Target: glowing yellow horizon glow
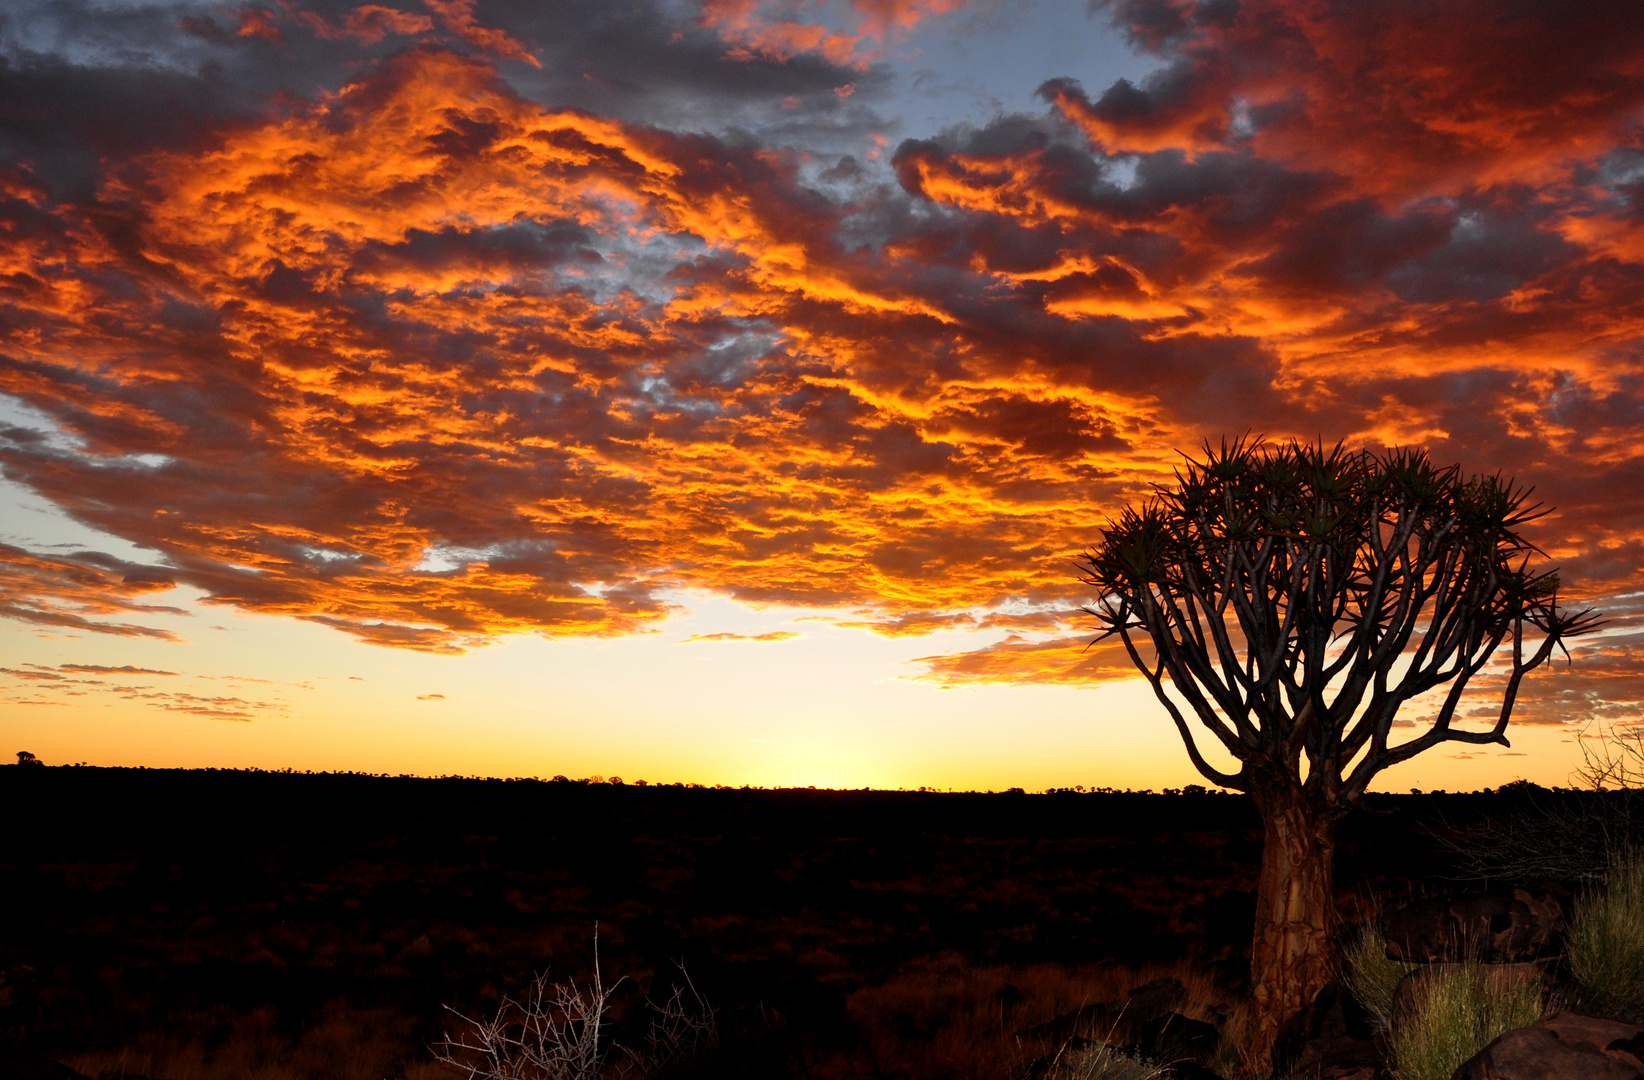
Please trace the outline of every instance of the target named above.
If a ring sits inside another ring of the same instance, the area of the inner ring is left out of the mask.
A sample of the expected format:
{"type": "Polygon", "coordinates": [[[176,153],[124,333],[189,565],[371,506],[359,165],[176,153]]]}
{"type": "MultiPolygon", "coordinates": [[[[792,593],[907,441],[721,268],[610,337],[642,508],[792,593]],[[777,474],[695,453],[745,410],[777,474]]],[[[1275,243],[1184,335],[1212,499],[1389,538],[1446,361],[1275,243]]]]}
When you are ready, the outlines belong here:
{"type": "MultiPolygon", "coordinates": [[[[184,641],[88,642],[81,638],[44,639],[13,625],[0,625],[0,644],[12,670],[59,676],[0,700],[0,735],[48,763],[164,768],[251,768],[438,775],[610,777],[728,786],[1028,791],[1077,786],[1160,790],[1200,782],[1146,684],[1135,678],[1095,686],[962,684],[946,689],[915,660],[935,648],[958,652],[998,638],[998,631],[947,631],[899,640],[830,624],[809,609],[752,608],[704,596],[680,597],[684,610],[659,633],[624,639],[507,638],[469,654],[431,656],[354,642],[323,626],[229,611],[174,594],[164,598],[189,614],[167,620],[184,641]]],[[[1374,790],[1470,790],[1524,778],[1549,786],[1563,784],[1580,759],[1573,733],[1559,725],[1522,725],[1510,730],[1515,748],[1442,748],[1382,775],[1374,790]]]]}

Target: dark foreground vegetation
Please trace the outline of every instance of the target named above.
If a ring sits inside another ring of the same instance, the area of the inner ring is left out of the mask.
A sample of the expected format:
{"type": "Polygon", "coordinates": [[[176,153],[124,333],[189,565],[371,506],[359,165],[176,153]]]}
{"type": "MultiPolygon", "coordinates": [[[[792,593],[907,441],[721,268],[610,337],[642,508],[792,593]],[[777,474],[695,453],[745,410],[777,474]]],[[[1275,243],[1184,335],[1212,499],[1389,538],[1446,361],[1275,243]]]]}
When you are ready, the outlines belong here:
{"type": "MultiPolygon", "coordinates": [[[[635,787],[583,783],[28,766],[0,768],[0,811],[13,826],[0,862],[0,1053],[56,1059],[84,1074],[172,1079],[444,1076],[429,1048],[463,1025],[445,1006],[483,1017],[546,969],[554,978],[589,977],[596,923],[604,982],[625,978],[611,996],[612,1037],[640,1046],[655,1003],[681,984],[680,964],[717,1015],[720,1043],[714,1076],[940,1078],[1021,1076],[1068,1039],[1055,1020],[1166,975],[1183,980],[1186,1013],[1224,1022],[1245,991],[1262,823],[1242,795],[1056,792],[1052,795],[635,787]]],[[[1348,917],[1378,902],[1456,888],[1457,854],[1441,841],[1471,823],[1572,797],[1521,787],[1495,794],[1372,796],[1341,827],[1336,886],[1348,917]]]]}

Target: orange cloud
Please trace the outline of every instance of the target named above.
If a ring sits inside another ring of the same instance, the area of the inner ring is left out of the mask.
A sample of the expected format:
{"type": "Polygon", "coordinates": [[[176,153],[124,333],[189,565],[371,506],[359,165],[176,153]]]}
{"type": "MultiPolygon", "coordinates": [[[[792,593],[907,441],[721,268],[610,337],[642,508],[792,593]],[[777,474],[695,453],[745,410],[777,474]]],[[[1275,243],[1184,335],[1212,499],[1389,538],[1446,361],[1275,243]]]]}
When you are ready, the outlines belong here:
{"type": "Polygon", "coordinates": [[[1194,153],[1239,147],[1299,172],[1321,170],[1352,178],[1356,187],[1393,199],[1445,194],[1473,185],[1558,181],[1573,162],[1595,158],[1614,146],[1643,100],[1638,55],[1639,13],[1626,3],[1594,3],[1552,29],[1546,13],[1532,7],[1503,11],[1464,0],[1433,5],[1406,0],[1373,8],[1322,10],[1290,0],[1251,0],[1226,11],[1173,0],[1113,0],[1103,5],[1134,42],[1167,62],[1139,87],[1121,80],[1093,102],[1065,80],[1047,86],[1057,107],[1113,152],[1146,152],[1178,148],[1194,153]]]}
{"type": "Polygon", "coordinates": [[[861,28],[866,33],[882,38],[891,31],[908,31],[924,20],[954,12],[965,6],[966,0],[851,0],[851,7],[861,21],[861,28]]]}
{"type": "Polygon", "coordinates": [[[477,48],[503,58],[521,61],[539,69],[543,66],[520,42],[501,29],[484,26],[477,21],[472,13],[475,0],[422,0],[446,28],[477,48]]]}
{"type": "Polygon", "coordinates": [[[1093,634],[1076,637],[1060,637],[1047,640],[1031,640],[1012,635],[992,645],[964,652],[923,657],[914,662],[925,664],[927,670],[915,679],[947,685],[985,683],[1015,685],[1087,685],[1141,677],[1119,644],[1109,642],[1091,646],[1093,634]]]}
{"type": "MultiPolygon", "coordinates": [[[[354,39],[364,44],[375,44],[390,35],[414,35],[428,33],[434,29],[434,23],[428,16],[411,14],[397,9],[375,4],[366,4],[357,7],[347,15],[341,26],[334,26],[318,13],[289,6],[287,9],[291,16],[306,25],[319,37],[326,40],[354,39]]],[[[470,15],[467,23],[473,23],[470,15]]]]}
{"type": "MultiPolygon", "coordinates": [[[[617,635],[657,631],[680,589],[839,611],[839,624],[891,635],[994,627],[1016,636],[982,650],[926,658],[932,679],[1097,682],[1129,674],[1110,648],[1081,653],[1072,559],[1107,515],[1169,477],[1176,450],[1225,431],[1429,445],[1437,458],[1518,474],[1560,508],[1541,528],[1571,594],[1635,620],[1627,599],[1644,579],[1644,366],[1637,347],[1644,321],[1644,75],[1627,51],[1641,29],[1634,6],[1602,5],[1566,24],[1539,63],[1537,13],[1486,18],[1477,4],[1403,5],[1383,16],[1264,0],[1231,8],[1137,0],[1108,8],[1161,65],[1155,77],[1090,93],[1066,79],[1045,84],[1043,111],[901,143],[892,159],[898,182],[820,189],[807,153],[547,106],[512,89],[493,65],[427,44],[362,66],[342,88],[219,122],[99,172],[94,197],[65,197],[20,167],[0,187],[0,309],[9,331],[0,390],[48,415],[55,429],[0,429],[6,472],[85,522],[164,554],[152,587],[111,564],[6,549],[7,614],[41,625],[144,634],[142,596],[175,581],[218,603],[310,620],[385,646],[454,653],[508,634],[617,635]]],[[[951,6],[858,4],[851,30],[783,27],[756,4],[712,3],[702,17],[724,40],[762,55],[864,62],[868,44],[951,6]]],[[[1589,712],[1633,700],[1631,652],[1597,655],[1586,683],[1547,679],[1551,701],[1589,712]]],[[[496,57],[529,58],[511,29],[489,37],[468,4],[438,2],[439,26],[496,57]]],[[[367,4],[327,33],[424,33],[415,17],[367,4]]]]}
{"type": "Polygon", "coordinates": [[[177,607],[139,603],[136,597],[172,588],[173,580],[167,571],[122,562],[109,556],[87,552],[62,557],[46,556],[0,543],[0,616],[61,630],[77,630],[119,636],[179,640],[172,632],[133,623],[102,621],[100,617],[119,615],[187,614],[177,607]]]}
{"type": "Polygon", "coordinates": [[[346,31],[365,43],[373,43],[390,34],[411,35],[427,32],[432,29],[432,23],[427,17],[408,13],[379,5],[367,4],[356,8],[349,15],[345,24],[346,31]]]}
{"type": "Polygon", "coordinates": [[[162,676],[177,676],[177,672],[139,667],[131,665],[112,666],[89,664],[60,664],[57,669],[61,671],[98,675],[131,674],[162,676]]]}
{"type": "MultiPolygon", "coordinates": [[[[127,684],[105,681],[114,676],[158,676],[170,678],[188,678],[180,673],[128,665],[62,664],[54,672],[34,666],[28,670],[0,668],[0,672],[16,681],[0,687],[0,704],[53,706],[136,703],[152,708],[213,719],[250,722],[262,717],[288,713],[289,703],[277,698],[251,698],[242,696],[162,690],[146,684],[127,684]],[[93,678],[69,678],[59,672],[90,674],[93,678]]],[[[239,682],[265,682],[257,679],[235,679],[239,682]]],[[[211,676],[193,676],[199,680],[213,681],[211,676]]]]}
{"type": "Polygon", "coordinates": [[[700,642],[777,642],[794,639],[803,636],[795,632],[778,631],[752,635],[730,633],[716,633],[704,635],[694,635],[680,640],[677,644],[684,644],[700,642]]]}
{"type": "Polygon", "coordinates": [[[284,35],[274,21],[273,15],[265,9],[247,7],[241,9],[238,27],[236,32],[239,37],[261,39],[277,43],[284,42],[284,35]]]}
{"type": "MultiPolygon", "coordinates": [[[[761,0],[706,0],[701,10],[701,25],[716,31],[722,40],[734,45],[727,55],[736,60],[766,59],[782,63],[802,54],[814,53],[831,63],[866,71],[879,54],[877,50],[864,47],[869,39],[880,42],[893,32],[907,32],[924,19],[953,12],[964,5],[965,0],[851,0],[850,7],[856,21],[855,33],[840,33],[821,24],[771,18],[761,0]]],[[[834,91],[842,98],[849,97],[856,87],[851,83],[834,91]]]]}
{"type": "MultiPolygon", "coordinates": [[[[382,644],[449,651],[515,630],[627,634],[668,613],[647,582],[733,581],[748,597],[880,599],[889,580],[922,589],[905,545],[884,546],[872,521],[837,520],[837,483],[804,479],[836,473],[847,489],[890,482],[875,513],[912,523],[920,473],[883,477],[880,457],[907,449],[939,472],[958,467],[963,443],[1020,448],[1025,461],[1066,463],[1109,444],[1034,432],[1035,406],[1000,390],[944,393],[939,412],[860,406],[843,443],[809,423],[814,404],[764,406],[795,383],[780,370],[729,391],[672,356],[686,338],[730,332],[728,318],[769,317],[788,305],[822,305],[855,317],[931,319],[917,301],[805,238],[781,201],[767,207],[739,186],[746,178],[705,166],[707,147],[576,114],[547,112],[503,93],[484,67],[426,50],[388,63],[376,82],[358,84],[308,113],[238,134],[204,157],[158,156],[148,164],[159,198],[145,208],[147,257],[165,268],[150,302],[204,305],[223,314],[218,348],[258,370],[258,400],[245,432],[280,432],[266,485],[297,490],[318,478],[334,495],[267,502],[248,519],[231,488],[180,489],[160,466],[81,476],[57,460],[58,494],[96,518],[117,489],[150,505],[142,530],[217,601],[317,620],[382,644]],[[575,283],[605,273],[613,235],[639,238],[692,234],[740,261],[736,273],[709,281],[679,277],[673,300],[659,305],[631,296],[594,304],[575,283]],[[429,553],[466,542],[419,521],[439,502],[441,517],[509,539],[435,569],[429,553]],[[701,535],[691,552],[667,564],[634,561],[659,528],[701,535]],[[457,460],[479,465],[516,494],[502,504],[445,476],[457,460]],[[396,326],[387,337],[355,315],[359,297],[382,296],[396,326]],[[479,376],[519,401],[474,411],[469,394],[479,376]],[[653,371],[697,405],[678,405],[645,389],[653,371]],[[478,332],[485,350],[465,361],[437,354],[478,332]],[[396,357],[411,326],[436,353],[396,357]],[[840,577],[819,581],[814,556],[833,547],[840,577]],[[722,416],[744,416],[764,444],[750,444],[722,416]],[[951,442],[925,443],[920,428],[957,433],[951,442]],[[545,393],[561,404],[540,412],[545,393]]],[[[121,378],[107,364],[122,348],[113,333],[89,334],[81,315],[108,298],[90,290],[58,305],[49,361],[76,378],[121,378]]],[[[155,411],[91,388],[71,392],[90,425],[118,423],[152,433],[145,452],[191,456],[179,428],[155,411]]],[[[155,370],[125,369],[128,389],[200,376],[175,352],[155,370]]],[[[791,162],[760,154],[743,162],[777,190],[793,178],[791,162]]],[[[846,404],[852,391],[824,377],[805,393],[846,404]]],[[[978,520],[964,527],[982,551],[1002,535],[978,520]]],[[[1014,572],[985,586],[987,597],[1030,586],[1014,572]]],[[[10,389],[26,394],[37,376],[14,371],[10,389]]],[[[1049,401],[1055,423],[1087,414],[1049,401]]],[[[72,259],[100,259],[88,235],[72,259]]],[[[913,530],[947,544],[935,521],[913,530]]],[[[131,309],[134,330],[151,312],[131,309]]]]}

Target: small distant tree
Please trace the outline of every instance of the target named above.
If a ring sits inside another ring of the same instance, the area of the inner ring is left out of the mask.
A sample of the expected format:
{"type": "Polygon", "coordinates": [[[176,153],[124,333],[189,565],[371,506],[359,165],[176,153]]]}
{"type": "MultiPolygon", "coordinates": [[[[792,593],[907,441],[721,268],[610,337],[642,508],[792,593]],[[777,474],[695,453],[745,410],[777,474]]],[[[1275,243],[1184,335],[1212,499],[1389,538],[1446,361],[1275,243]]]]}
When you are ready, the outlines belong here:
{"type": "Polygon", "coordinates": [[[20,766],[36,766],[44,764],[32,753],[27,751],[19,751],[16,755],[18,759],[17,764],[20,766]]]}
{"type": "Polygon", "coordinates": [[[1174,722],[1194,767],[1211,782],[1250,794],[1265,823],[1252,959],[1258,1034],[1268,1047],[1284,1018],[1308,1004],[1333,974],[1332,860],[1336,825],[1378,773],[1444,742],[1509,745],[1505,733],[1522,679],[1569,639],[1600,625],[1591,609],[1568,614],[1557,605],[1558,575],[1529,565],[1539,551],[1520,534],[1523,526],[1548,511],[1529,502],[1530,491],[1496,475],[1464,477],[1458,467],[1437,468],[1422,451],[1396,449],[1383,454],[1255,439],[1206,446],[1203,461],[1187,456],[1172,482],[1109,522],[1081,561],[1081,580],[1097,590],[1101,638],[1117,637],[1174,722]],[[1500,702],[1486,731],[1453,727],[1469,681],[1500,660],[1489,676],[1500,702]],[[1417,696],[1447,686],[1442,698],[1407,740],[1393,741],[1394,718],[1417,696]],[[1189,715],[1235,760],[1231,773],[1215,768],[1201,753],[1189,715]]]}

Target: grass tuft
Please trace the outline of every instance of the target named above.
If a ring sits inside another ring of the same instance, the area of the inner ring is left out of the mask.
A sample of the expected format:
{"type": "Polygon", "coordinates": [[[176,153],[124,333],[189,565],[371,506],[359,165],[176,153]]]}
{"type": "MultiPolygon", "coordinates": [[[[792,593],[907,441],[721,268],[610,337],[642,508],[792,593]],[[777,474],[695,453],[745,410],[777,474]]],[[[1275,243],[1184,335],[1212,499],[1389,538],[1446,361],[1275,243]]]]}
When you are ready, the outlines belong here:
{"type": "Polygon", "coordinates": [[[1644,1022],[1644,854],[1632,852],[1612,857],[1605,884],[1579,901],[1568,937],[1570,969],[1579,983],[1584,1010],[1631,1023],[1644,1022]]]}
{"type": "Polygon", "coordinates": [[[1418,965],[1387,958],[1386,943],[1377,919],[1367,919],[1360,932],[1343,952],[1343,980],[1350,993],[1370,1015],[1378,1032],[1385,1034],[1391,1027],[1394,996],[1398,983],[1418,965]]]}
{"type": "Polygon", "coordinates": [[[1535,1022],[1542,1014],[1546,999],[1541,979],[1491,965],[1468,962],[1452,965],[1431,965],[1391,1028],[1388,1044],[1397,1080],[1450,1080],[1457,1067],[1506,1031],[1535,1022]]]}

